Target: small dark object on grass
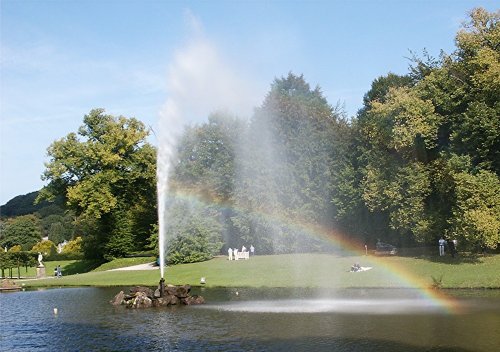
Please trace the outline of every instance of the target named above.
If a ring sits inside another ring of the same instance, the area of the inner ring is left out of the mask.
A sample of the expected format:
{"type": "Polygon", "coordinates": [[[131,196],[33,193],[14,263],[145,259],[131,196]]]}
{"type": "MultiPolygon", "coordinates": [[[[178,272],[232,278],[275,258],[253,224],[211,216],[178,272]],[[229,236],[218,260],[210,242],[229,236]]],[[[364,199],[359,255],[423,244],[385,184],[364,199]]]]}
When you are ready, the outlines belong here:
{"type": "Polygon", "coordinates": [[[432,286],[433,289],[441,289],[443,284],[442,282],[443,278],[442,274],[439,278],[434,278],[436,277],[432,276],[431,277],[433,281],[432,286]]]}

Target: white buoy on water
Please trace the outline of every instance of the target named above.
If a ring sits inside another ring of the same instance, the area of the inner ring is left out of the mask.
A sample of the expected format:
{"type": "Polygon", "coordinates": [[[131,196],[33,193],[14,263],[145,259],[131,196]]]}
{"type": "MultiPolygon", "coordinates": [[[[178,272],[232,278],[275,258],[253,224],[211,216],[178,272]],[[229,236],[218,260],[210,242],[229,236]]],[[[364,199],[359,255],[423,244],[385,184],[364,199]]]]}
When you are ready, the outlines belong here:
{"type": "Polygon", "coordinates": [[[58,313],[58,308],[57,307],[53,309],[55,315],[59,314],[58,313]]]}

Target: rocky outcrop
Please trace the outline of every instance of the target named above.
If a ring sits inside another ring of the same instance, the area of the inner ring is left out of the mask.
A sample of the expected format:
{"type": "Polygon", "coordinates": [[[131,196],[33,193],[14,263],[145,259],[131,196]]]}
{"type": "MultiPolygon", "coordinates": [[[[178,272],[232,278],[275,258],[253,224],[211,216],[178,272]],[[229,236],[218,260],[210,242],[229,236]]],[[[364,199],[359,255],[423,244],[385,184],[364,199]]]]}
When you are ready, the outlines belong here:
{"type": "Polygon", "coordinates": [[[152,288],[137,286],[130,289],[128,295],[122,290],[109,302],[114,305],[124,305],[128,308],[144,308],[165,306],[178,305],[178,304],[189,305],[204,304],[205,302],[203,297],[196,295],[191,296],[190,294],[191,286],[188,285],[176,286],[169,285],[165,287],[165,293],[162,298],[159,286],[154,292],[152,288]]]}
{"type": "Polygon", "coordinates": [[[110,302],[111,304],[116,306],[117,305],[122,305],[125,300],[125,295],[124,291],[120,291],[110,302]]]}

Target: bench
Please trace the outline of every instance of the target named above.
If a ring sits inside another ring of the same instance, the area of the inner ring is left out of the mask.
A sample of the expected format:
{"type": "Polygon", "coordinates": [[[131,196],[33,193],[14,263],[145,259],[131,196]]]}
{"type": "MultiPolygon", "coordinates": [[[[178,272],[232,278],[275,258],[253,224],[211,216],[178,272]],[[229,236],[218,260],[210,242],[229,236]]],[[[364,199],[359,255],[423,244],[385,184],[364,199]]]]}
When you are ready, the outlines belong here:
{"type": "Polygon", "coordinates": [[[235,260],[243,259],[248,260],[249,258],[249,252],[238,252],[236,256],[235,255],[235,260]]]}

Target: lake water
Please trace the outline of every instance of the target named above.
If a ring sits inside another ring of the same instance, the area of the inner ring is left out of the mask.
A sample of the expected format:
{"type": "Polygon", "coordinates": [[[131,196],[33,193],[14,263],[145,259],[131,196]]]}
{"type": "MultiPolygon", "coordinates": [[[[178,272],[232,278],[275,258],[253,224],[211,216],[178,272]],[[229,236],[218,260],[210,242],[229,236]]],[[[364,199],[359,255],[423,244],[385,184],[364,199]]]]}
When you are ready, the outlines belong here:
{"type": "Polygon", "coordinates": [[[418,291],[402,289],[362,289],[335,291],[284,290],[274,289],[194,289],[192,293],[204,295],[208,303],[201,306],[187,306],[133,310],[111,306],[109,302],[120,288],[61,288],[0,294],[0,312],[1,316],[0,351],[288,351],[498,351],[500,344],[500,292],[495,290],[483,291],[446,291],[456,298],[461,308],[460,313],[450,313],[437,304],[421,297],[418,291]],[[58,314],[54,314],[54,307],[58,307],[58,314]]]}

